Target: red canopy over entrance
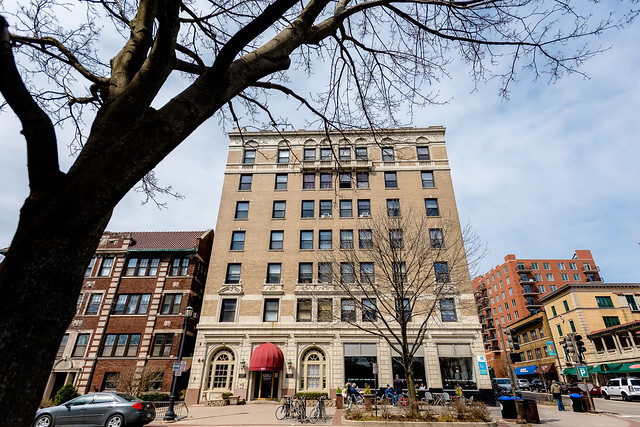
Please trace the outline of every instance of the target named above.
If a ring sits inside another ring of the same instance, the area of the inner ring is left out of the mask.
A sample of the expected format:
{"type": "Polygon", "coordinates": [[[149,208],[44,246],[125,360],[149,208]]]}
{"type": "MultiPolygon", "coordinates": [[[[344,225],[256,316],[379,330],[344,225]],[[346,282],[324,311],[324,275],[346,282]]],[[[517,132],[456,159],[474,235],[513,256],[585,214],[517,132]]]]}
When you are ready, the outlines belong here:
{"type": "Polygon", "coordinates": [[[249,369],[250,371],[281,370],[283,369],[284,357],[282,352],[279,347],[272,343],[264,343],[256,348],[251,356],[249,369]]]}

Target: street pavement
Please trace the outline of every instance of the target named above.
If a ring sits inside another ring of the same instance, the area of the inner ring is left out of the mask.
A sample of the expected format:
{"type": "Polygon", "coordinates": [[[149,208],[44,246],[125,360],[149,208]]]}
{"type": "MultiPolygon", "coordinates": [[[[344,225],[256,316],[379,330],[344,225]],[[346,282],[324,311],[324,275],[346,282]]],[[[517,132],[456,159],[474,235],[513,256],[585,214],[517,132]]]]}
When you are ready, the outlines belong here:
{"type": "MultiPolygon", "coordinates": [[[[640,402],[605,401],[600,398],[595,398],[595,405],[599,413],[595,414],[573,412],[568,397],[564,396],[565,406],[567,410],[560,413],[555,406],[538,405],[538,410],[542,425],[552,427],[640,427],[640,402]]],[[[277,420],[275,416],[275,411],[279,404],[272,402],[250,402],[244,405],[218,406],[214,407],[200,406],[193,406],[189,408],[189,414],[187,418],[174,423],[176,427],[229,426],[267,426],[302,425],[293,419],[277,420]]],[[[328,419],[324,422],[318,422],[317,425],[342,425],[342,410],[338,410],[334,407],[327,407],[328,419]]],[[[502,420],[500,407],[488,407],[490,413],[500,427],[516,426],[515,420],[502,420]]],[[[163,426],[168,424],[159,419],[148,426],[163,426]]],[[[307,408],[309,414],[312,408],[307,408]]]]}

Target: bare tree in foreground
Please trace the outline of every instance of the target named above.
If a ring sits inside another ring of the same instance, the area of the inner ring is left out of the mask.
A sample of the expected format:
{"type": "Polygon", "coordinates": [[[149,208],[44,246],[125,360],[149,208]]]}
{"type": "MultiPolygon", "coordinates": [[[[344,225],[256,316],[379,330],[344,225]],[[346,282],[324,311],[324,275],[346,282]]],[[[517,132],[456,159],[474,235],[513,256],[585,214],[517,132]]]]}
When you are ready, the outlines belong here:
{"type": "MultiPolygon", "coordinates": [[[[412,362],[429,331],[442,326],[442,322],[458,320],[459,313],[471,313],[468,300],[460,299],[460,295],[471,292],[466,246],[472,259],[483,254],[479,239],[467,227],[461,235],[459,221],[442,219],[436,220],[406,209],[401,216],[389,216],[386,211],[373,216],[360,227],[357,242],[354,236],[349,234],[340,236],[340,246],[319,259],[319,282],[326,281],[330,276],[335,287],[335,294],[341,297],[340,321],[346,322],[360,330],[384,340],[401,359],[407,383],[409,406],[410,411],[417,413],[418,409],[412,362]]],[[[352,233],[350,229],[340,233],[352,233]]]]}
{"type": "MultiPolygon", "coordinates": [[[[0,109],[10,108],[22,124],[27,151],[30,192],[22,208],[17,229],[0,269],[0,288],[3,298],[0,317],[0,401],[11,410],[3,415],[3,423],[14,426],[28,426],[38,404],[62,336],[73,315],[84,272],[115,206],[138,182],[151,191],[159,188],[150,174],[154,167],[214,113],[231,122],[266,124],[279,128],[284,124],[269,110],[269,97],[279,93],[312,112],[326,129],[360,127],[377,129],[398,124],[393,115],[399,107],[431,102],[430,87],[444,72],[451,53],[457,52],[470,66],[474,78],[501,77],[505,91],[521,67],[556,77],[575,69],[599,49],[584,48],[582,39],[618,25],[610,20],[590,22],[590,4],[576,6],[552,0],[491,1],[409,1],[245,0],[240,1],[118,0],[64,2],[52,0],[35,0],[1,12],[0,23],[0,90],[5,100],[0,109]],[[322,70],[326,82],[319,94],[287,86],[288,69],[314,74],[322,70]],[[70,146],[77,157],[67,172],[60,169],[57,155],[59,142],[70,146]],[[66,122],[76,130],[74,140],[58,141],[55,128],[66,122]],[[183,79],[182,89],[167,83],[171,74],[183,79]]],[[[20,136],[3,134],[4,141],[17,141],[20,136]]]]}

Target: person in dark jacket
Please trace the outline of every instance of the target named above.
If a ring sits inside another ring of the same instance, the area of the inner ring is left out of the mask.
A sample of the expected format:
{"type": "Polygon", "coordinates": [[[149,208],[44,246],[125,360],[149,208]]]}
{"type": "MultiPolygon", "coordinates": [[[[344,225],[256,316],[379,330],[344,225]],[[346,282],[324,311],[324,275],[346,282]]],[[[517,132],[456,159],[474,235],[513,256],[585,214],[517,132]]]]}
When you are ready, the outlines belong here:
{"type": "Polygon", "coordinates": [[[554,399],[556,400],[558,408],[558,411],[565,411],[565,410],[562,399],[562,389],[560,385],[554,380],[553,379],[550,391],[554,399]]]}
{"type": "Polygon", "coordinates": [[[397,405],[397,399],[402,395],[403,391],[403,380],[400,379],[398,374],[396,374],[395,378],[393,381],[393,387],[396,398],[396,403],[395,401],[394,405],[397,405]]]}

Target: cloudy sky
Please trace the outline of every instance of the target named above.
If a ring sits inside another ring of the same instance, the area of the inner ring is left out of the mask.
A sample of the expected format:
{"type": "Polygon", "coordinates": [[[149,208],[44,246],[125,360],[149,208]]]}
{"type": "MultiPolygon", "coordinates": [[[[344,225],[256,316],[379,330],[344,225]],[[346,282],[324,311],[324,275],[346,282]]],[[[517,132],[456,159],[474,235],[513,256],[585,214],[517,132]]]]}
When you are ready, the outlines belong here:
{"type": "MultiPolygon", "coordinates": [[[[567,77],[554,84],[524,76],[512,87],[509,102],[499,97],[497,83],[483,83],[475,90],[463,66],[455,65],[449,70],[452,75],[437,87],[442,99],[451,99],[447,105],[428,107],[414,116],[413,126],[443,125],[447,128],[446,139],[461,222],[469,222],[488,246],[489,252],[479,267],[481,272],[501,263],[505,254],[514,254],[521,258],[571,258],[574,249],[590,249],[606,282],[639,282],[640,236],[640,147],[637,140],[640,133],[640,57],[637,46],[640,35],[640,26],[636,24],[620,32],[606,34],[598,41],[611,48],[585,64],[583,70],[590,75],[589,79],[576,75],[567,77]]],[[[185,196],[184,200],[166,199],[168,209],[160,210],[153,204],[141,205],[142,195],[133,191],[119,204],[108,227],[113,231],[191,230],[215,228],[228,139],[215,117],[200,128],[155,170],[162,184],[169,185],[185,196]]],[[[19,126],[12,112],[0,114],[0,184],[0,246],[8,246],[15,230],[20,207],[27,194],[26,150],[19,126]]],[[[295,104],[289,103],[278,107],[296,117],[304,117],[295,104]]],[[[63,142],[60,148],[61,164],[66,168],[72,161],[63,142]]],[[[292,119],[296,128],[305,126],[292,119]]]]}

